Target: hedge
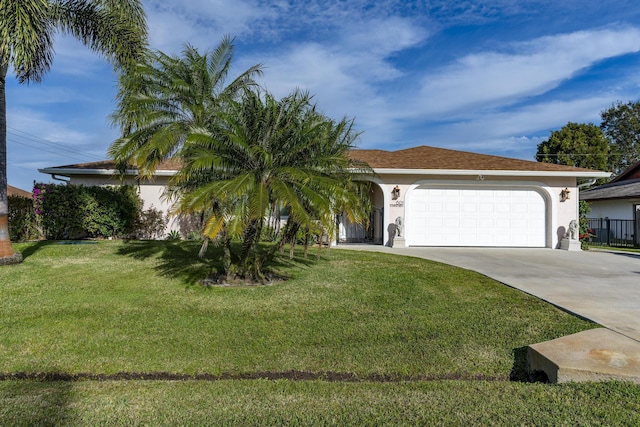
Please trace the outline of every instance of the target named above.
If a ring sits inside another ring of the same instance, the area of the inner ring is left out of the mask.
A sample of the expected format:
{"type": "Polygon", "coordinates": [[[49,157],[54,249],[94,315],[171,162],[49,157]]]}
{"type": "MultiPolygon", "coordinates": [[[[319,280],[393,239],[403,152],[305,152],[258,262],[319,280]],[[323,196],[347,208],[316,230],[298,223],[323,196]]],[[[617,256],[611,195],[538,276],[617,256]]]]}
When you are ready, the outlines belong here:
{"type": "Polygon", "coordinates": [[[135,234],[141,211],[142,203],[134,186],[127,185],[110,187],[71,185],[36,184],[33,191],[35,212],[39,217],[44,236],[48,239],[74,239],[88,237],[92,238],[103,237],[125,237],[135,234]]]}
{"type": "Polygon", "coordinates": [[[12,195],[8,197],[9,218],[8,216],[10,240],[15,241],[20,241],[35,240],[42,237],[42,233],[39,226],[39,219],[36,213],[33,199],[21,196],[12,195]]]}

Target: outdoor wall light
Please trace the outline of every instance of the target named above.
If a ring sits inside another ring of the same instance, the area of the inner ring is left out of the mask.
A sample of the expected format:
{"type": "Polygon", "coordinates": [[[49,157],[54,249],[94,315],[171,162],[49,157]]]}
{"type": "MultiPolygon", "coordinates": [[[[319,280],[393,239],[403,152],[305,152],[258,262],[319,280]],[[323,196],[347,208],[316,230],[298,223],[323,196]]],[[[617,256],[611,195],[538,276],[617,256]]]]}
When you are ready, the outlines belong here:
{"type": "Polygon", "coordinates": [[[392,198],[393,200],[397,200],[400,196],[400,190],[399,186],[396,185],[392,191],[392,198]]]}
{"type": "Polygon", "coordinates": [[[563,202],[569,199],[570,199],[570,190],[567,188],[563,189],[560,194],[561,202],[563,202]]]}

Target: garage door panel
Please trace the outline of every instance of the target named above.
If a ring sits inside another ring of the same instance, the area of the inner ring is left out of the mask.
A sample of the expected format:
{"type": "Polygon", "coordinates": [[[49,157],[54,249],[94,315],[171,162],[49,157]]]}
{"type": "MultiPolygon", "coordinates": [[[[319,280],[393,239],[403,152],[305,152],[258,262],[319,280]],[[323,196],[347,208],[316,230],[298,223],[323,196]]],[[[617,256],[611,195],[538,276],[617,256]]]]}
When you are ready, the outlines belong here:
{"type": "Polygon", "coordinates": [[[440,217],[432,217],[428,219],[426,223],[430,228],[436,229],[444,227],[444,218],[440,217]]]}
{"type": "Polygon", "coordinates": [[[437,202],[429,202],[431,203],[427,203],[426,206],[428,210],[428,212],[442,212],[444,211],[444,207],[443,203],[437,202]]]}
{"type": "Polygon", "coordinates": [[[454,203],[450,202],[445,204],[446,208],[446,212],[452,212],[457,213],[460,211],[461,207],[460,203],[454,203]]]}
{"type": "Polygon", "coordinates": [[[473,218],[462,218],[461,224],[462,230],[460,231],[465,231],[476,230],[478,226],[477,223],[478,223],[477,219],[473,218]]]}
{"type": "Polygon", "coordinates": [[[462,204],[462,209],[464,212],[471,213],[476,213],[478,209],[477,203],[473,203],[465,202],[463,203],[462,204]]]}
{"type": "Polygon", "coordinates": [[[491,246],[514,247],[546,247],[546,203],[542,195],[533,189],[495,188],[470,189],[450,188],[418,188],[412,192],[410,210],[408,214],[411,235],[407,237],[409,244],[419,246],[491,246]]]}

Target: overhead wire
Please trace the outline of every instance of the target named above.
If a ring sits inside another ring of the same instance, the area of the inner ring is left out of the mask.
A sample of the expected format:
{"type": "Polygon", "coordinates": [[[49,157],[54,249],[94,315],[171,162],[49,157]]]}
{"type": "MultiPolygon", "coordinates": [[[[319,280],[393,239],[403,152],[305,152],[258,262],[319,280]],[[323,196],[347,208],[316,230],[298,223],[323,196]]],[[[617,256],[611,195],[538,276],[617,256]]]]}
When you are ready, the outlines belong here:
{"type": "Polygon", "coordinates": [[[79,151],[68,147],[63,144],[51,141],[18,129],[10,127],[7,127],[7,141],[13,143],[29,147],[41,151],[53,154],[58,156],[80,161],[81,162],[86,162],[88,157],[95,160],[104,160],[104,157],[99,157],[89,153],[79,151]],[[41,145],[36,145],[30,144],[24,141],[28,141],[41,145]],[[48,149],[48,147],[54,147],[56,151],[48,149]]]}

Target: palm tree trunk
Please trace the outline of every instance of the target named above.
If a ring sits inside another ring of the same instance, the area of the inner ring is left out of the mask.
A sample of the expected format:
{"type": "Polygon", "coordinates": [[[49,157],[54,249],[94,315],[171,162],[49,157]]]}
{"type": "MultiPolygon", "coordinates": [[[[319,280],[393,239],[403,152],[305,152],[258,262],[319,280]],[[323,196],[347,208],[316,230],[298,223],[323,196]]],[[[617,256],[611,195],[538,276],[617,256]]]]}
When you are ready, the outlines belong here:
{"type": "Polygon", "coordinates": [[[324,229],[321,225],[320,232],[318,242],[318,248],[317,255],[317,259],[320,259],[321,252],[325,233],[324,229]]]}
{"type": "Polygon", "coordinates": [[[310,228],[307,226],[305,229],[304,251],[304,258],[306,259],[308,256],[309,247],[310,239],[310,228]]]}
{"type": "MultiPolygon", "coordinates": [[[[239,264],[240,266],[239,275],[246,278],[247,272],[247,268],[249,261],[249,256],[252,254],[256,254],[262,228],[262,220],[252,220],[244,232],[241,254],[239,264]]],[[[256,256],[253,258],[257,258],[257,254],[256,256]]]]}
{"type": "Polygon", "coordinates": [[[223,272],[223,276],[224,280],[228,280],[229,274],[231,270],[232,261],[231,256],[231,243],[232,239],[227,230],[226,226],[225,224],[223,231],[223,272]]]}
{"type": "Polygon", "coordinates": [[[7,183],[7,138],[6,107],[6,78],[8,65],[6,62],[0,65],[0,265],[18,263],[22,261],[22,256],[14,251],[11,245],[9,232],[8,217],[9,211],[8,206],[7,183]]]}

